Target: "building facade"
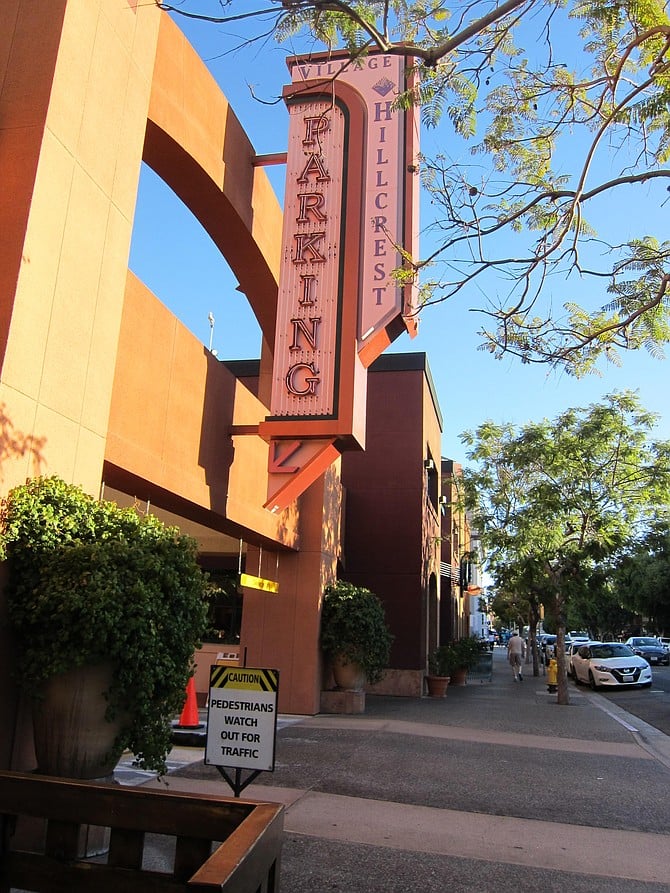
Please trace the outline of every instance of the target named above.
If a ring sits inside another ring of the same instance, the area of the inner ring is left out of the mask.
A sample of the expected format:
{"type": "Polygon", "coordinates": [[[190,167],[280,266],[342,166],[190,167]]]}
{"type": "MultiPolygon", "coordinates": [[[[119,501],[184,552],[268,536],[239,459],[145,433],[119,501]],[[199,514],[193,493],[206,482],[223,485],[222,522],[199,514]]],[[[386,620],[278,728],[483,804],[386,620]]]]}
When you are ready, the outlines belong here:
{"type": "Polygon", "coordinates": [[[440,563],[442,608],[439,620],[440,642],[448,642],[471,634],[470,614],[472,606],[471,592],[479,587],[479,562],[475,558],[473,537],[466,511],[461,507],[459,481],[462,471],[462,465],[450,459],[443,458],[440,465],[441,487],[441,554],[440,563]]]}
{"type": "Polygon", "coordinates": [[[424,354],[385,354],[371,366],[368,385],[367,440],[365,452],[345,454],[342,459],[342,483],[346,506],[341,577],[355,584],[368,587],[382,599],[393,638],[390,669],[374,691],[417,696],[422,694],[428,653],[438,644],[438,619],[440,612],[440,509],[437,483],[442,419],[427,360],[424,354]]]}
{"type": "MultiPolygon", "coordinates": [[[[268,511],[268,443],[259,434],[270,410],[283,213],[253,149],[222,92],[174,22],[154,5],[125,0],[9,0],[0,7],[0,163],[3,174],[0,213],[0,496],[30,476],[56,474],[94,494],[155,513],[198,539],[203,565],[216,574],[246,573],[278,584],[276,594],[251,587],[243,590],[238,643],[211,643],[214,653],[230,648],[250,665],[280,669],[279,710],[299,714],[318,713],[324,673],[319,645],[320,604],[324,586],[340,573],[362,576],[365,551],[386,561],[386,577],[394,577],[388,555],[370,536],[368,549],[358,541],[365,533],[355,513],[358,452],[332,458],[304,491],[280,511],[268,511]],[[141,162],[150,166],[190,209],[234,271],[264,336],[260,359],[251,364],[221,363],[127,268],[141,162]]],[[[368,568],[370,582],[383,587],[392,625],[413,624],[411,637],[397,636],[393,659],[397,692],[415,692],[425,669],[426,649],[436,642],[440,579],[435,549],[439,491],[439,413],[424,359],[369,372],[371,433],[398,389],[406,396],[405,413],[418,427],[388,435],[393,451],[378,463],[377,478],[396,499],[398,534],[406,555],[393,586],[368,568]],[[403,516],[409,482],[415,501],[410,515],[403,516]]],[[[0,746],[0,765],[26,766],[24,718],[12,674],[11,639],[0,622],[0,720],[13,731],[0,746]]]]}

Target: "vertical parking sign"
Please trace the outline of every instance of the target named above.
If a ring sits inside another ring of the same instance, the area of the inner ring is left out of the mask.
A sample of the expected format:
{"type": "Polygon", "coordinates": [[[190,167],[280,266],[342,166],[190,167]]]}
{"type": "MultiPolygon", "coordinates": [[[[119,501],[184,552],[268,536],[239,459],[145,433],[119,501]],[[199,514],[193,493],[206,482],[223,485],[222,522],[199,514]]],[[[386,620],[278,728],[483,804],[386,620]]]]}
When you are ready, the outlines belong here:
{"type": "Polygon", "coordinates": [[[205,764],[261,771],[274,771],[274,760],[277,716],[278,670],[217,665],[211,667],[205,764]]]}

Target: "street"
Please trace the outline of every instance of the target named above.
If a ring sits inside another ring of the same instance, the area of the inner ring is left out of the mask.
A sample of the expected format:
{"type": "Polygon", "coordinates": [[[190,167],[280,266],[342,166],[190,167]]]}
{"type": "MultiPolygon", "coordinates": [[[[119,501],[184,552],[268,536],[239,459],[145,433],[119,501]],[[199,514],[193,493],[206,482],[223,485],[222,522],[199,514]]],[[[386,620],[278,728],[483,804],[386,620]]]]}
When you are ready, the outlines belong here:
{"type": "MultiPolygon", "coordinates": [[[[516,893],[527,890],[579,893],[670,893],[670,805],[666,796],[670,779],[670,753],[664,733],[657,742],[647,729],[632,729],[633,701],[650,706],[657,726],[659,713],[667,710],[670,672],[656,669],[653,689],[593,695],[588,687],[570,686],[571,706],[561,707],[547,689],[546,677],[525,676],[523,685],[515,684],[503,649],[494,650],[492,679],[450,686],[444,698],[410,698],[368,695],[363,715],[323,714],[295,718],[278,728],[275,772],[260,773],[242,796],[286,804],[281,871],[282,888],[297,893],[329,890],[440,893],[516,893]]],[[[222,790],[221,774],[199,757],[169,774],[170,788],[205,794],[222,790]]]]}
{"type": "Polygon", "coordinates": [[[597,692],[630,713],[636,716],[665,734],[670,736],[670,667],[653,667],[653,683],[651,689],[619,689],[611,691],[601,688],[597,692]]]}

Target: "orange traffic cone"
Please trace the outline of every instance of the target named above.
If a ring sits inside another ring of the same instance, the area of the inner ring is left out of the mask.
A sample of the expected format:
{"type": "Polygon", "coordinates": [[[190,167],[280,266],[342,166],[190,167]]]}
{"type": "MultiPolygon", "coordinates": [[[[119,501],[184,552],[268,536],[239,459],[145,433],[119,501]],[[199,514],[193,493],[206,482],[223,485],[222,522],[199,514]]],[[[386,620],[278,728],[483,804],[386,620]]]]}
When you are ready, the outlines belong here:
{"type": "Polygon", "coordinates": [[[188,681],[186,689],[186,699],[177,728],[198,728],[200,724],[198,710],[194,676],[191,676],[188,681]]]}

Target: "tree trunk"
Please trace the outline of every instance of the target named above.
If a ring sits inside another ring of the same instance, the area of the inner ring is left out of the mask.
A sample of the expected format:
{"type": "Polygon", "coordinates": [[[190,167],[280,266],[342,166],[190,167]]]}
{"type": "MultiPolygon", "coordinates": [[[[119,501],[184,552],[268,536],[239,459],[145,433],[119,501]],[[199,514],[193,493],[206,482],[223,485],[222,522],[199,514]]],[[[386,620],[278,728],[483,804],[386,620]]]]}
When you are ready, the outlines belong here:
{"type": "Polygon", "coordinates": [[[537,639],[537,627],[540,617],[539,603],[533,597],[530,601],[529,624],[529,649],[532,655],[533,675],[536,678],[539,674],[539,665],[537,639]]]}
{"type": "Polygon", "coordinates": [[[557,703],[560,705],[569,705],[570,701],[569,696],[567,674],[565,642],[566,623],[565,618],[565,606],[563,597],[559,590],[556,595],[556,608],[557,628],[556,655],[558,675],[557,684],[557,703]]]}

